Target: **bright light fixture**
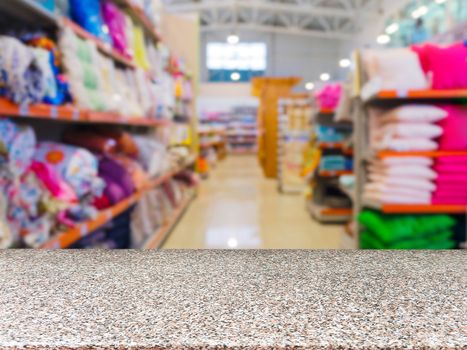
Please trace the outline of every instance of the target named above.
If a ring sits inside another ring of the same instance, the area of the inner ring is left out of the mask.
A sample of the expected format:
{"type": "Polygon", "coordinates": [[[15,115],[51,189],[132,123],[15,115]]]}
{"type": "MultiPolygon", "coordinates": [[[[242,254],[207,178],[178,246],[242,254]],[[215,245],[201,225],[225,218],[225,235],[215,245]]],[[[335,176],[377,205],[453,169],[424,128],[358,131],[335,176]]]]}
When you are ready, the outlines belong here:
{"type": "Polygon", "coordinates": [[[235,238],[233,237],[228,239],[227,244],[229,248],[237,248],[238,246],[238,240],[235,238]]]}
{"type": "Polygon", "coordinates": [[[236,72],[232,73],[230,77],[231,77],[231,80],[236,81],[240,80],[241,76],[240,73],[236,72]]]}
{"type": "Polygon", "coordinates": [[[330,80],[330,74],[326,73],[322,73],[320,76],[320,78],[322,81],[326,81],[330,80]]]}
{"type": "Polygon", "coordinates": [[[386,33],[390,35],[396,33],[399,29],[399,24],[397,23],[392,23],[392,24],[388,26],[385,30],[386,33]]]}
{"type": "Polygon", "coordinates": [[[228,43],[233,45],[239,43],[240,39],[238,35],[232,34],[227,37],[227,41],[228,43]]]}
{"type": "Polygon", "coordinates": [[[351,63],[352,62],[348,59],[346,58],[339,60],[339,65],[341,68],[345,68],[350,67],[351,63]]]}
{"type": "Polygon", "coordinates": [[[387,44],[391,41],[391,39],[388,35],[384,34],[382,34],[378,36],[376,40],[378,44],[384,45],[387,44]]]}
{"type": "Polygon", "coordinates": [[[412,13],[412,17],[415,19],[417,19],[425,15],[428,11],[428,7],[426,6],[420,6],[420,7],[413,11],[412,13]]]}
{"type": "Polygon", "coordinates": [[[446,0],[436,0],[434,1],[438,4],[442,4],[446,2],[446,0]]]}
{"type": "Polygon", "coordinates": [[[315,86],[313,82],[307,82],[305,85],[305,89],[309,91],[313,90],[315,86]]]}

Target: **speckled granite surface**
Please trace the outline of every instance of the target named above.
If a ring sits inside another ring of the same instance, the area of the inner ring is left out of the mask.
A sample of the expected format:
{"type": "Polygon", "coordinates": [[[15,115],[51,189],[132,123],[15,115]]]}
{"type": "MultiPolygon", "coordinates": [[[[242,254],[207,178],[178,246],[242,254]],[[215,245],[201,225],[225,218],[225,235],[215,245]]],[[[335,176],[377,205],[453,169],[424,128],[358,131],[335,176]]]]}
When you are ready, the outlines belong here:
{"type": "Polygon", "coordinates": [[[2,251],[0,255],[0,348],[67,349],[187,349],[191,348],[278,349],[375,349],[379,348],[444,349],[452,348],[467,349],[467,256],[465,252],[376,252],[324,251],[165,251],[161,252],[107,251],[2,251]]]}

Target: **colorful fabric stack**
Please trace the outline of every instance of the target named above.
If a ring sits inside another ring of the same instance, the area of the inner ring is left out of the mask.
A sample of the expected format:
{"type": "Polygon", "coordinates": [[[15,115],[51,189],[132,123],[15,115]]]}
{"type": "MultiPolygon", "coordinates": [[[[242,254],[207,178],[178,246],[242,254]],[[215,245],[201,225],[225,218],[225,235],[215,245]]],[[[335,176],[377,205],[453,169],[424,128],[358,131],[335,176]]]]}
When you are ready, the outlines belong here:
{"type": "Polygon", "coordinates": [[[96,153],[99,159],[99,176],[104,179],[106,185],[103,196],[99,198],[95,204],[99,209],[103,209],[119,202],[135,193],[138,190],[142,189],[148,181],[148,176],[141,165],[136,160],[138,157],[139,151],[138,147],[133,139],[129,134],[117,129],[101,128],[97,128],[92,131],[86,130],[82,130],[70,131],[65,134],[64,140],[69,143],[86,148],[96,153]]]}
{"type": "Polygon", "coordinates": [[[44,74],[41,69],[41,61],[38,60],[33,49],[25,45],[15,38],[6,36],[0,36],[0,96],[4,96],[17,104],[26,105],[30,103],[39,102],[45,97],[47,88],[44,84],[44,74]]]}
{"type": "Polygon", "coordinates": [[[382,150],[405,151],[429,151],[436,150],[439,148],[437,140],[443,133],[443,128],[436,124],[438,122],[446,118],[449,114],[443,109],[435,106],[427,105],[406,105],[387,111],[371,110],[369,123],[370,131],[370,149],[377,151],[382,150]]]}
{"type": "Polygon", "coordinates": [[[47,142],[41,142],[36,145],[35,133],[31,128],[21,127],[7,120],[0,120],[0,186],[2,191],[6,196],[7,205],[2,207],[1,215],[5,218],[7,225],[3,225],[0,234],[0,242],[10,245],[24,244],[30,247],[38,247],[48,240],[54,232],[63,228],[72,226],[74,222],[90,218],[95,214],[95,208],[89,204],[95,196],[100,196],[105,183],[97,176],[97,159],[86,150],[62,144],[47,142]]]}
{"type": "Polygon", "coordinates": [[[369,210],[365,210],[359,214],[359,222],[365,227],[365,231],[360,234],[360,244],[362,248],[367,249],[449,249],[454,248],[456,244],[453,240],[453,228],[457,222],[452,217],[445,215],[384,215],[378,212],[369,210]]]}

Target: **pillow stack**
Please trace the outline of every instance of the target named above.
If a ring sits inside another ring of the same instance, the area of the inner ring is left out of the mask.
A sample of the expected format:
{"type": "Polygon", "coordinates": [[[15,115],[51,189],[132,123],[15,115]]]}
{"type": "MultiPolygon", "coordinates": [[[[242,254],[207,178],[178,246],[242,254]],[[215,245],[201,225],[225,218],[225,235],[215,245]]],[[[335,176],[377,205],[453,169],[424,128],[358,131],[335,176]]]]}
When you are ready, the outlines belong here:
{"type": "Polygon", "coordinates": [[[438,149],[438,143],[434,140],[443,134],[443,128],[435,124],[448,116],[448,112],[441,108],[429,105],[407,105],[382,113],[373,110],[370,116],[370,146],[373,150],[414,151],[432,151],[438,149]]]}
{"type": "Polygon", "coordinates": [[[430,204],[433,192],[436,188],[434,181],[437,176],[436,172],[432,169],[433,159],[426,157],[390,157],[371,161],[368,166],[369,174],[369,182],[365,185],[364,192],[364,198],[381,203],[400,204],[430,204]]]}

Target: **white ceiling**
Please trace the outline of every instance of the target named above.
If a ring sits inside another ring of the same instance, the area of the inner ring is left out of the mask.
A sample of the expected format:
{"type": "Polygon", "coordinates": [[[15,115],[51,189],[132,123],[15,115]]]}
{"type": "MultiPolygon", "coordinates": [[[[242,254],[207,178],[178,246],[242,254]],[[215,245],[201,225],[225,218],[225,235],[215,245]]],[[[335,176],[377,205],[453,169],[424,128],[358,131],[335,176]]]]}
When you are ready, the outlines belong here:
{"type": "MultiPolygon", "coordinates": [[[[165,0],[166,8],[171,12],[182,13],[199,12],[203,31],[233,30],[244,30],[263,31],[335,39],[352,39],[357,34],[362,32],[365,28],[365,24],[375,18],[383,16],[383,12],[385,0],[165,0]]],[[[392,3],[399,1],[393,0],[392,3]]]]}

